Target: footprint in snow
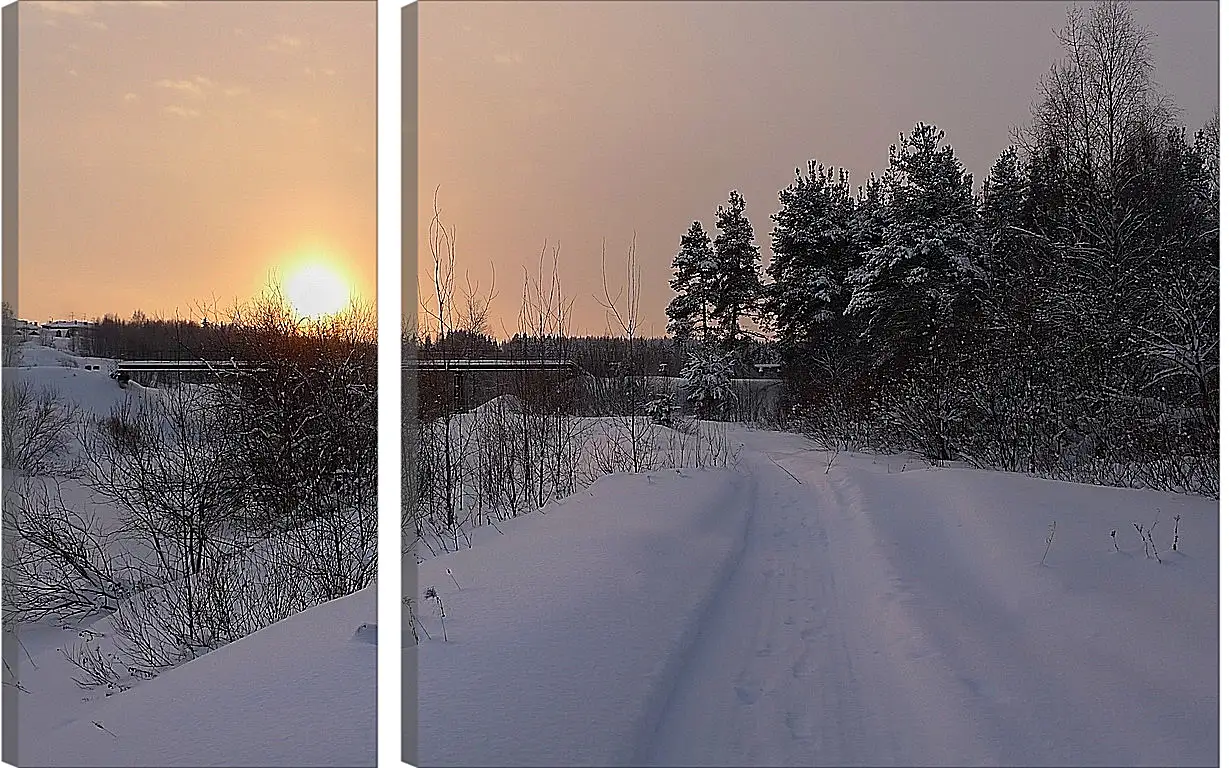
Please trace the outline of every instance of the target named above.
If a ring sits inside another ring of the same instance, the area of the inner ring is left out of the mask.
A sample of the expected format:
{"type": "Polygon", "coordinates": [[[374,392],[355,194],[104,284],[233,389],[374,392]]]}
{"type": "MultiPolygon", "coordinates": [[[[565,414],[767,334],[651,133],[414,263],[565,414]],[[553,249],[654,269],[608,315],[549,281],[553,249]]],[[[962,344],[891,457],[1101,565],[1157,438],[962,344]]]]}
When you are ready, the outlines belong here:
{"type": "Polygon", "coordinates": [[[377,642],[377,624],[362,623],[355,631],[353,638],[355,641],[368,643],[375,645],[377,642]]]}

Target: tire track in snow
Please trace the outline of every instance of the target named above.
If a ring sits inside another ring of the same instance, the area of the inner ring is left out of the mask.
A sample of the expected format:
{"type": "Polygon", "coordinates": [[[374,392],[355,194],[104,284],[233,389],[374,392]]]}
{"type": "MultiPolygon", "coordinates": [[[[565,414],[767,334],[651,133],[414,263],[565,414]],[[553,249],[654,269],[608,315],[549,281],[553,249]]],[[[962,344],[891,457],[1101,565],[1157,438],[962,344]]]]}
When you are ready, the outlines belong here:
{"type": "MultiPolygon", "coordinates": [[[[633,741],[627,765],[647,765],[646,756],[657,737],[663,721],[694,654],[694,649],[715,605],[739,566],[746,550],[752,520],[749,504],[745,511],[745,522],[736,548],[731,550],[710,590],[699,603],[694,617],[677,646],[664,657],[662,664],[656,672],[653,692],[645,703],[643,720],[638,730],[640,736],[633,741]]],[[[748,501],[753,497],[757,482],[753,476],[742,475],[737,479],[742,491],[734,499],[744,497],[748,501]]]]}
{"type": "Polygon", "coordinates": [[[773,456],[745,454],[754,484],[746,549],[703,623],[655,732],[637,755],[637,765],[797,765],[993,763],[996,755],[984,742],[958,686],[927,661],[928,633],[903,606],[902,582],[894,577],[866,507],[857,474],[837,467],[826,473],[811,456],[773,451],[773,456]],[[788,479],[784,469],[802,481],[788,479]]]}
{"type": "Polygon", "coordinates": [[[750,520],[745,552],[718,594],[689,652],[659,725],[635,760],[635,765],[814,765],[843,763],[866,743],[862,708],[849,695],[853,686],[853,670],[848,640],[835,616],[837,577],[830,565],[828,528],[816,513],[816,498],[811,487],[788,480],[782,469],[761,457],[748,457],[750,520]]]}
{"type": "MultiPolygon", "coordinates": [[[[837,468],[830,483],[823,483],[811,472],[816,487],[829,493],[828,514],[842,520],[843,546],[836,550],[834,568],[845,576],[849,589],[843,591],[842,617],[858,641],[852,656],[858,682],[856,692],[867,714],[867,728],[876,738],[845,758],[848,763],[894,765],[997,764],[995,752],[975,724],[978,717],[957,681],[949,677],[928,629],[911,609],[910,583],[893,565],[893,542],[885,541],[875,522],[880,518],[882,501],[869,491],[882,477],[866,478],[862,470],[837,468]]],[[[922,541],[909,541],[905,545],[924,546],[922,541]]],[[[899,509],[892,513],[913,514],[899,509]]]]}

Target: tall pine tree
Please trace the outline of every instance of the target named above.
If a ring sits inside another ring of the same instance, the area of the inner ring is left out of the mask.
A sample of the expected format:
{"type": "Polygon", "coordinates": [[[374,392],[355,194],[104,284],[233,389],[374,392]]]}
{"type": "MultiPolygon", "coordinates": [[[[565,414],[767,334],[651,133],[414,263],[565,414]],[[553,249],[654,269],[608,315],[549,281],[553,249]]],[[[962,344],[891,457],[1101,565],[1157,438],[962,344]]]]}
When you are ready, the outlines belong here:
{"type": "Polygon", "coordinates": [[[753,228],[745,213],[746,203],[739,192],[731,191],[728,206],[719,206],[716,214],[717,234],[713,242],[716,267],[713,313],[720,343],[728,350],[733,350],[746,333],[741,328],[740,321],[754,318],[762,296],[763,289],[761,280],[758,248],[755,244],[753,228]]]}
{"type": "Polygon", "coordinates": [[[846,170],[825,169],[812,160],[804,173],[796,169],[795,183],[780,192],[781,210],[772,217],[775,224],[772,234],[772,259],[767,271],[772,281],[766,288],[765,316],[773,328],[787,378],[797,390],[808,391],[816,383],[830,390],[834,379],[841,378],[849,360],[849,321],[843,314],[850,298],[846,278],[857,257],[853,226],[854,201],[850,194],[846,170]]]}
{"type": "Polygon", "coordinates": [[[667,307],[666,312],[668,320],[667,330],[675,339],[684,345],[694,340],[706,345],[712,341],[713,319],[712,313],[716,284],[717,266],[711,241],[701,222],[695,220],[681,239],[680,249],[673,262],[674,276],[669,285],[677,294],[667,307]]]}
{"type": "Polygon", "coordinates": [[[908,137],[901,133],[900,144],[890,149],[890,165],[883,178],[883,229],[880,243],[863,254],[863,262],[850,273],[852,293],[846,312],[866,323],[865,336],[876,348],[879,366],[900,369],[919,359],[933,360],[955,351],[971,312],[970,280],[976,273],[975,209],[971,175],[966,173],[949,145],[941,145],[944,134],[934,126],[919,124],[908,137]]]}

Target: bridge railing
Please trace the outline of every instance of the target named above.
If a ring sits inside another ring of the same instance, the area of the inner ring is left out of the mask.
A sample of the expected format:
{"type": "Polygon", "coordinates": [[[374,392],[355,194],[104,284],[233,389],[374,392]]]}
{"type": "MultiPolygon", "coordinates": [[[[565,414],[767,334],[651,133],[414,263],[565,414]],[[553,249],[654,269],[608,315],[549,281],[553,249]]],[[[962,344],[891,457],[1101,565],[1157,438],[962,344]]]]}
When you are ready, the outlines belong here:
{"type": "Polygon", "coordinates": [[[482,359],[434,360],[411,359],[402,361],[402,369],[463,372],[477,371],[490,372],[537,371],[570,371],[579,372],[583,369],[573,360],[514,360],[482,359]]]}

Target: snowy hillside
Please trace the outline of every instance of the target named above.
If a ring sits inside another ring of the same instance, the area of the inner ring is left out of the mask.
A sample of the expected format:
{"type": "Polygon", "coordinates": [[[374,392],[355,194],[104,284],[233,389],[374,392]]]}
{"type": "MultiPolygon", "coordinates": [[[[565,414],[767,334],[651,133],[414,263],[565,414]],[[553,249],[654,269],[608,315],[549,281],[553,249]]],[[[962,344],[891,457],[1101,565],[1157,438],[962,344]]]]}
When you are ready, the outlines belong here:
{"type": "MultiPolygon", "coordinates": [[[[42,698],[36,681],[30,681],[31,694],[20,701],[22,721],[43,706],[48,730],[22,729],[19,742],[20,764],[56,766],[347,766],[374,765],[376,750],[376,701],[375,588],[371,588],[309,609],[199,658],[121,694],[82,705],[42,698]],[[64,706],[73,714],[63,724],[64,706]]],[[[35,661],[46,670],[39,678],[69,674],[62,657],[53,650],[35,661]]]]}
{"type": "MultiPolygon", "coordinates": [[[[24,481],[22,472],[5,468],[6,516],[30,509],[26,489],[50,482],[60,506],[49,507],[56,526],[27,526],[34,533],[78,531],[86,561],[114,565],[99,572],[139,581],[144,591],[114,603],[114,597],[99,600],[106,606],[84,617],[79,610],[62,628],[49,619],[21,621],[13,632],[20,644],[13,668],[5,670],[5,684],[15,690],[7,716],[15,722],[15,743],[5,741],[5,757],[23,765],[245,766],[374,765],[376,761],[376,591],[374,585],[322,604],[314,591],[319,547],[311,524],[278,537],[258,538],[224,531],[235,553],[208,573],[231,578],[223,610],[263,628],[212,650],[198,648],[168,662],[141,657],[159,644],[124,647],[123,633],[114,630],[117,615],[138,621],[152,639],[175,622],[158,613],[156,601],[134,609],[144,597],[182,590],[184,582],[153,569],[152,540],[126,522],[133,512],[91,489],[88,471],[24,481]],[[92,651],[108,673],[94,675],[72,664],[65,651],[79,662],[91,660],[82,650],[92,651]],[[271,595],[260,590],[295,584],[308,585],[271,595]],[[256,606],[245,619],[235,609],[247,604],[256,606]],[[276,621],[305,603],[313,606],[276,621]],[[134,670],[131,664],[155,670],[155,675],[134,670]]],[[[77,426],[68,428],[67,453],[83,451],[78,434],[125,402],[162,402],[173,390],[145,388],[131,381],[125,389],[107,376],[114,361],[77,357],[46,347],[26,343],[19,366],[3,368],[4,386],[27,385],[34,391],[55,390],[59,403],[79,408],[77,426]]],[[[9,610],[13,611],[14,573],[43,573],[26,567],[7,570],[9,610]]],[[[46,564],[47,584],[66,584],[60,564],[46,564]]],[[[96,574],[82,572],[80,581],[87,584],[96,574]]]]}
{"type": "Polygon", "coordinates": [[[22,349],[22,366],[3,369],[4,382],[19,385],[28,384],[35,389],[52,388],[62,396],[96,417],[106,416],[112,408],[143,389],[139,384],[131,383],[123,389],[109,375],[116,362],[98,358],[81,358],[47,347],[25,344],[22,349]],[[87,369],[85,365],[99,365],[99,370],[87,369]]]}
{"type": "Polygon", "coordinates": [[[904,456],[841,455],[827,473],[827,457],[801,437],[740,429],[730,432],[745,444],[739,469],[611,476],[549,509],[478,531],[473,548],[429,558],[419,568],[414,612],[429,638],[403,640],[407,665],[417,660],[420,693],[418,765],[625,765],[1214,764],[1218,757],[1218,523],[1216,502],[1202,498],[1055,482],[1014,474],[932,467],[904,456]],[[1134,522],[1152,530],[1161,561],[1145,556],[1134,522]],[[1180,515],[1178,550],[1172,550],[1174,515],[1180,515]],[[1054,538],[1041,564],[1052,522],[1054,538]],[[432,586],[441,600],[423,598],[432,586]]]}

